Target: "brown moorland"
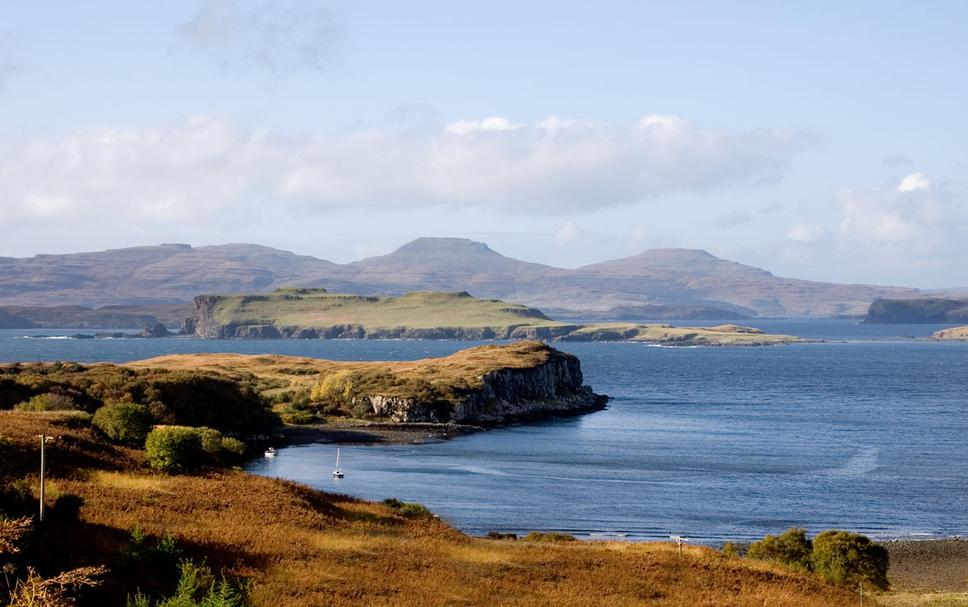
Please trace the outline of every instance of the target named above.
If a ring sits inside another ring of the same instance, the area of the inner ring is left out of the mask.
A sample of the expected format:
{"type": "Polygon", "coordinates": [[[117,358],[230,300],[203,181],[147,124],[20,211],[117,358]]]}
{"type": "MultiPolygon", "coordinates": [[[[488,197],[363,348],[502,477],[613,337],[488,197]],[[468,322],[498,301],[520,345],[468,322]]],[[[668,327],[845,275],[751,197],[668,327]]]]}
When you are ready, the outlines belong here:
{"type": "Polygon", "coordinates": [[[415,384],[424,383],[435,385],[443,395],[454,398],[461,392],[482,387],[484,375],[503,369],[530,369],[545,363],[553,356],[572,356],[556,351],[540,341],[521,341],[508,344],[479,346],[462,350],[445,357],[393,362],[344,362],[313,358],[276,355],[248,355],[228,353],[182,354],[163,356],[127,363],[127,367],[143,369],[160,368],[176,371],[212,372],[244,383],[255,382],[263,395],[270,397],[286,392],[307,391],[323,377],[341,371],[348,371],[362,376],[364,382],[381,384],[373,387],[386,395],[413,395],[415,384]]]}
{"type": "Polygon", "coordinates": [[[319,492],[298,484],[231,471],[212,471],[199,476],[167,476],[147,470],[140,451],[110,446],[73,414],[0,411],[0,433],[4,434],[0,481],[5,485],[26,477],[36,485],[37,435],[44,432],[58,437],[48,452],[53,492],[78,494],[84,501],[77,520],[50,518],[34,540],[34,552],[47,574],[75,566],[106,564],[112,569],[101,587],[82,596],[81,605],[123,604],[125,595],[148,581],[143,577],[131,580],[116,564],[135,526],[154,536],[172,536],[188,557],[205,558],[215,571],[251,580],[250,599],[257,606],[381,605],[406,606],[446,605],[583,606],[749,606],[776,605],[830,607],[854,605],[857,598],[847,590],[823,583],[818,578],[765,563],[725,557],[710,549],[691,545],[679,559],[674,546],[664,543],[584,542],[551,543],[471,538],[433,517],[408,518],[385,505],[319,492]]]}

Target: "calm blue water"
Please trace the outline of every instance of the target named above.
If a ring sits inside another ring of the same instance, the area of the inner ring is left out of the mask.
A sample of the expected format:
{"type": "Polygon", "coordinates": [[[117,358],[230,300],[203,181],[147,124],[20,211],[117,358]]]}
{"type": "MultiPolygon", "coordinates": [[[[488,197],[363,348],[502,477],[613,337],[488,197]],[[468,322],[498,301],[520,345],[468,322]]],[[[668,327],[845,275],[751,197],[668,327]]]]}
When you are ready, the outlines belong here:
{"type": "MultiPolygon", "coordinates": [[[[588,384],[614,397],[607,410],[583,416],[507,428],[425,445],[341,447],[346,478],[336,481],[330,477],[336,450],[331,444],[285,448],[276,459],[253,462],[251,470],[366,498],[394,497],[421,502],[466,532],[562,530],[585,536],[620,536],[636,539],[681,534],[704,542],[758,537],[796,524],[817,531],[835,526],[885,537],[968,534],[968,373],[968,344],[926,342],[911,338],[930,334],[936,326],[857,325],[850,321],[774,321],[752,323],[768,330],[789,332],[829,342],[769,348],[663,348],[632,344],[560,344],[580,357],[588,384]]],[[[406,359],[445,354],[473,344],[466,342],[115,340],[22,339],[21,335],[73,333],[73,331],[0,331],[0,360],[39,360],[122,361],[175,352],[230,351],[308,355],[342,359],[406,359]]]]}

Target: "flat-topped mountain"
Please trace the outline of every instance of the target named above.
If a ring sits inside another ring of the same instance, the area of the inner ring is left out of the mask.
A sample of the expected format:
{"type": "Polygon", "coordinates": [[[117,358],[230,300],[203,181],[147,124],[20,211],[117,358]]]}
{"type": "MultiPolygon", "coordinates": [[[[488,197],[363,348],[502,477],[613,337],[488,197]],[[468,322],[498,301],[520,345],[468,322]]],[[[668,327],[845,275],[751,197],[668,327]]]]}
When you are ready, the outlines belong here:
{"type": "Polygon", "coordinates": [[[318,287],[357,295],[384,294],[398,295],[413,291],[467,291],[478,297],[493,298],[559,311],[602,313],[612,308],[662,306],[662,318],[674,317],[679,307],[693,317],[710,317],[720,309],[735,317],[762,315],[789,316],[822,316],[864,313],[875,298],[910,298],[922,295],[917,289],[822,283],[777,277],[765,270],[725,260],[700,250],[662,249],[569,270],[510,258],[477,241],[452,238],[419,238],[389,254],[341,264],[261,246],[243,244],[197,247],[175,244],[64,255],[40,255],[29,258],[0,258],[0,305],[77,305],[92,306],[187,302],[200,293],[268,292],[281,287],[318,287]]]}

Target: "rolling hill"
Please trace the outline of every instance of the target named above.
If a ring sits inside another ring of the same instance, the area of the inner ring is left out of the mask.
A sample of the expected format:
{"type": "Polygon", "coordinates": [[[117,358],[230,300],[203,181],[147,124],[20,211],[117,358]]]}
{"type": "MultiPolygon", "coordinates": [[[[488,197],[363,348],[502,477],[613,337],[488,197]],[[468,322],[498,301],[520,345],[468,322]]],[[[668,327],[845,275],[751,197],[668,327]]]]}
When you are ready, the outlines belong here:
{"type": "Polygon", "coordinates": [[[664,318],[674,317],[680,308],[690,317],[792,316],[823,316],[864,313],[874,298],[916,298],[923,294],[916,289],[822,283],[778,277],[768,271],[715,257],[705,251],[685,249],[655,249],[633,256],[572,269],[559,268],[510,258],[477,241],[450,238],[419,238],[388,254],[343,265],[258,245],[241,244],[195,247],[178,243],[64,255],[40,255],[29,258],[0,258],[0,306],[79,305],[91,307],[185,302],[186,316],[193,297],[201,293],[267,292],[284,287],[321,287],[333,291],[364,295],[399,295],[413,291],[467,291],[477,297],[494,298],[541,308],[556,316],[589,314],[607,320],[615,307],[624,319],[632,319],[627,310],[660,310],[664,318]]]}

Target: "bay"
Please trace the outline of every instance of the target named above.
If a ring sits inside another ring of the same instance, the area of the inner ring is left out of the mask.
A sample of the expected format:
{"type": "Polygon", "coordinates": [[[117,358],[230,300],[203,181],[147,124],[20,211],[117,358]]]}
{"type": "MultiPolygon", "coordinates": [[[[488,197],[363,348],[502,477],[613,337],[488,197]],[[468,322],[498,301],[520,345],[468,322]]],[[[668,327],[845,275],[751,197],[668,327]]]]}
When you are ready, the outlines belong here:
{"type": "MultiPolygon", "coordinates": [[[[863,532],[879,538],[951,536],[968,533],[968,373],[968,344],[928,342],[920,339],[940,327],[924,325],[859,325],[851,320],[791,320],[750,321],[765,330],[793,333],[826,342],[766,348],[669,348],[627,343],[565,343],[556,346],[580,356],[587,384],[613,397],[606,411],[510,427],[424,445],[342,446],[343,480],[330,478],[336,454],[334,445],[304,445],[281,449],[279,458],[255,461],[248,468],[255,473],[292,479],[323,489],[370,499],[396,498],[420,502],[467,533],[559,530],[585,537],[663,538],[678,533],[704,543],[755,538],[796,525],[815,531],[833,527],[863,532]]],[[[348,360],[405,360],[447,354],[475,343],[446,341],[227,341],[180,339],[109,340],[37,339],[68,335],[77,331],[0,330],[0,360],[124,361],[171,353],[227,351],[288,354],[348,360]]]]}

